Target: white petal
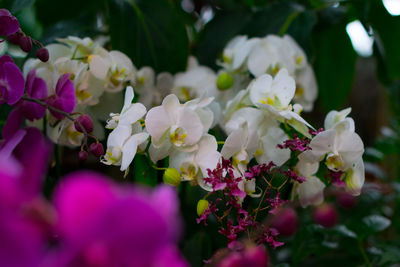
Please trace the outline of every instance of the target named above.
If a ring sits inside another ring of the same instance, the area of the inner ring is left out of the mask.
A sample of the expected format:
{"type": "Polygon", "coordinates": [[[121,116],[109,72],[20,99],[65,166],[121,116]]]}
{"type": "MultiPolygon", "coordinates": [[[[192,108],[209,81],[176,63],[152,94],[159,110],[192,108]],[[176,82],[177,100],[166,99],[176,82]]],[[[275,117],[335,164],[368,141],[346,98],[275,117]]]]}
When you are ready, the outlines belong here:
{"type": "Polygon", "coordinates": [[[250,99],[254,105],[258,105],[261,101],[266,101],[267,97],[269,97],[269,95],[272,89],[272,80],[273,82],[272,76],[268,75],[269,74],[265,74],[261,76],[260,76],[249,85],[250,99]]]}
{"type": "Polygon", "coordinates": [[[187,135],[184,141],[185,145],[192,145],[198,142],[200,139],[203,133],[203,125],[198,115],[192,110],[188,108],[183,108],[179,113],[178,125],[181,127],[186,131],[187,135]]]}
{"type": "Polygon", "coordinates": [[[176,122],[177,120],[180,108],[181,108],[179,100],[176,95],[172,94],[171,94],[167,96],[163,99],[162,106],[163,107],[168,117],[171,122],[176,122]]]}
{"type": "Polygon", "coordinates": [[[168,156],[170,151],[171,145],[171,143],[167,142],[157,149],[152,143],[149,148],[149,152],[151,160],[155,163],[159,160],[160,160],[168,156]]]}
{"type": "Polygon", "coordinates": [[[114,147],[114,146],[118,147],[122,147],[124,143],[131,135],[132,131],[132,127],[129,125],[119,125],[109,134],[107,142],[107,147],[114,147]]]}
{"type": "Polygon", "coordinates": [[[124,113],[120,115],[120,118],[119,123],[126,124],[132,124],[136,122],[143,117],[146,113],[146,109],[144,105],[140,103],[134,103],[136,104],[132,104],[124,113]]]}
{"type": "Polygon", "coordinates": [[[277,127],[273,127],[268,130],[267,134],[260,138],[262,154],[256,156],[257,162],[261,164],[262,162],[267,164],[271,161],[278,166],[280,166],[286,162],[290,157],[290,149],[281,149],[276,146],[279,144],[281,144],[288,139],[288,137],[283,130],[277,127]]]}
{"type": "Polygon", "coordinates": [[[145,123],[147,132],[150,134],[155,141],[157,141],[161,138],[171,125],[170,119],[163,106],[159,106],[153,108],[149,110],[146,116],[145,123]]]}
{"type": "Polygon", "coordinates": [[[298,171],[300,175],[308,177],[314,175],[318,170],[319,166],[319,162],[309,162],[305,160],[299,160],[297,164],[296,163],[296,168],[298,171]]]}
{"type": "Polygon", "coordinates": [[[122,158],[120,171],[125,171],[129,166],[133,160],[136,153],[138,144],[136,138],[135,140],[134,136],[131,136],[127,141],[124,146],[122,152],[122,158]]]}
{"type": "Polygon", "coordinates": [[[298,196],[299,194],[299,199],[300,203],[303,208],[307,207],[309,205],[318,205],[322,203],[324,198],[323,191],[325,187],[325,184],[321,182],[318,178],[314,176],[307,177],[307,179],[305,182],[296,185],[296,189],[298,196]]]}
{"type": "Polygon", "coordinates": [[[126,89],[125,95],[123,109],[122,107],[121,114],[125,112],[130,106],[134,97],[134,92],[132,87],[130,86],[129,85],[126,89]]]}
{"type": "Polygon", "coordinates": [[[337,150],[341,157],[346,167],[352,164],[357,161],[358,158],[360,158],[364,151],[364,146],[362,141],[358,134],[354,132],[346,131],[341,134],[338,138],[339,139],[338,141],[337,150]]]}
{"type": "Polygon", "coordinates": [[[365,179],[365,173],[364,164],[362,158],[358,158],[360,159],[355,163],[353,168],[348,171],[347,171],[345,180],[347,188],[350,193],[355,196],[360,195],[362,186],[363,186],[365,179]]]}
{"type": "Polygon", "coordinates": [[[296,86],[294,79],[291,77],[286,69],[281,69],[275,77],[273,81],[271,93],[277,96],[280,101],[280,103],[283,107],[287,107],[294,96],[295,92],[296,86]]]}
{"type": "Polygon", "coordinates": [[[103,58],[98,55],[92,55],[92,56],[89,63],[90,72],[97,78],[102,80],[106,79],[107,74],[110,67],[110,62],[107,61],[107,59],[103,58]]]}
{"type": "Polygon", "coordinates": [[[238,129],[232,132],[227,138],[223,146],[221,151],[221,155],[226,159],[230,158],[237,153],[241,151],[244,145],[244,141],[245,141],[243,136],[246,134],[244,129],[242,128],[238,128],[238,129]]]}

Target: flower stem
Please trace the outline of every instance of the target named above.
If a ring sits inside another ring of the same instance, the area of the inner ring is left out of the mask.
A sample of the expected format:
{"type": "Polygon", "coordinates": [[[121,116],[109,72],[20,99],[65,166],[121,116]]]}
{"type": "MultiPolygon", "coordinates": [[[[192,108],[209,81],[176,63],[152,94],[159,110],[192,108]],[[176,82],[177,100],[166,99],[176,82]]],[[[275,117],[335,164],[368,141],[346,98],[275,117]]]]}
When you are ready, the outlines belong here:
{"type": "MultiPolygon", "coordinates": [[[[33,102],[42,106],[49,110],[50,110],[65,116],[67,118],[73,122],[75,122],[78,124],[84,135],[84,144],[87,144],[88,134],[86,130],[79,121],[74,119],[71,115],[71,114],[56,108],[50,105],[49,105],[45,102],[38,99],[27,97],[26,95],[21,98],[21,99],[27,101],[33,102]]],[[[98,142],[96,138],[95,138],[97,142],[98,142]]]]}
{"type": "Polygon", "coordinates": [[[364,260],[366,266],[368,267],[372,267],[372,266],[369,260],[364,248],[362,243],[361,240],[357,243],[359,243],[359,248],[364,260]]]}

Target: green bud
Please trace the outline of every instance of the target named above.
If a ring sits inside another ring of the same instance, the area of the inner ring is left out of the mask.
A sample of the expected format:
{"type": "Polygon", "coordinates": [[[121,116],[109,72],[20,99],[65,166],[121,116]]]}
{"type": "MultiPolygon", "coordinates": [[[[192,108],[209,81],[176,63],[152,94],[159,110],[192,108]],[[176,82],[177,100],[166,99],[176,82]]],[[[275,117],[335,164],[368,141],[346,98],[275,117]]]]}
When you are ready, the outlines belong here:
{"type": "Polygon", "coordinates": [[[181,180],[181,176],[178,170],[174,168],[167,168],[164,173],[163,176],[163,182],[170,185],[177,186],[180,184],[181,180]]]}
{"type": "Polygon", "coordinates": [[[228,73],[224,72],[220,73],[217,80],[217,86],[219,90],[226,90],[232,87],[234,83],[234,79],[232,75],[228,73]]]}
{"type": "Polygon", "coordinates": [[[201,216],[205,211],[208,207],[209,206],[209,202],[206,200],[202,199],[198,201],[197,208],[197,212],[198,216],[201,216]]]}

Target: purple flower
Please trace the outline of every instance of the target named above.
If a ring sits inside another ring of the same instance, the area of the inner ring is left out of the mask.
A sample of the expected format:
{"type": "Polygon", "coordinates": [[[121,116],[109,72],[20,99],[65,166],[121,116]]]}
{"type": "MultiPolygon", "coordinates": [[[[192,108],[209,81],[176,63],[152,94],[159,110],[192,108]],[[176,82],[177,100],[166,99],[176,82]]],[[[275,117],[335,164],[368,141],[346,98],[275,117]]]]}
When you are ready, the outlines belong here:
{"type": "MultiPolygon", "coordinates": [[[[70,74],[67,73],[61,76],[58,81],[56,87],[55,91],[55,95],[51,96],[47,101],[48,104],[53,107],[63,111],[69,113],[73,112],[76,103],[75,92],[74,86],[70,79],[70,74]]],[[[63,119],[64,115],[54,111],[50,110],[51,114],[58,119],[63,119]]]]}
{"type": "Polygon", "coordinates": [[[19,28],[20,27],[19,24],[18,20],[13,16],[11,14],[7,9],[0,9],[0,36],[7,36],[12,34],[16,32],[19,28]]]}
{"type": "Polygon", "coordinates": [[[267,228],[265,232],[263,234],[259,239],[258,242],[261,243],[266,243],[268,244],[275,249],[277,247],[284,245],[284,243],[275,240],[279,233],[275,228],[267,228]]]}
{"type": "Polygon", "coordinates": [[[103,267],[124,266],[187,266],[185,261],[181,257],[175,244],[179,227],[177,201],[174,191],[170,188],[160,188],[151,194],[126,187],[119,187],[110,180],[97,174],[89,172],[79,172],[66,177],[55,191],[54,200],[59,220],[56,228],[59,236],[60,245],[48,262],[48,266],[74,266],[78,267],[89,266],[103,267]],[[165,265],[156,265],[161,263],[165,265]]]}
{"type": "MultiPolygon", "coordinates": [[[[36,99],[43,99],[47,97],[47,88],[46,84],[44,80],[36,76],[36,70],[31,70],[28,75],[26,82],[26,94],[30,97],[36,99]]],[[[36,119],[40,119],[44,117],[46,113],[46,108],[43,106],[30,101],[21,101],[18,104],[19,109],[20,107],[22,113],[28,120],[32,121],[36,119]]]]}
{"type": "Polygon", "coordinates": [[[341,171],[337,171],[337,172],[330,170],[329,171],[329,175],[331,179],[333,185],[337,186],[338,187],[346,187],[346,184],[344,180],[342,180],[343,174],[343,172],[341,171]]]}
{"type": "Polygon", "coordinates": [[[22,171],[18,179],[20,184],[21,198],[24,199],[38,195],[41,191],[42,183],[47,166],[51,147],[50,143],[46,140],[42,134],[37,128],[29,127],[22,129],[17,129],[10,119],[11,115],[17,113],[10,113],[10,115],[5,126],[4,125],[3,134],[4,140],[0,147],[0,155],[5,158],[11,158],[16,160],[22,167],[22,171]]]}
{"type": "Polygon", "coordinates": [[[12,59],[8,55],[4,55],[0,57],[0,104],[6,103],[12,105],[18,102],[22,96],[24,92],[24,78],[20,70],[14,63],[12,59]]]}
{"type": "Polygon", "coordinates": [[[8,136],[0,150],[0,261],[2,266],[11,267],[39,266],[40,262],[44,256],[46,244],[46,237],[49,236],[50,225],[53,217],[52,216],[51,208],[41,196],[41,188],[42,182],[39,178],[43,173],[44,168],[47,164],[47,159],[48,151],[46,146],[42,147],[42,142],[43,136],[38,136],[38,129],[28,128],[21,130],[16,130],[13,136],[8,136]],[[20,151],[24,151],[22,155],[20,151]]]}
{"type": "Polygon", "coordinates": [[[289,149],[292,151],[297,151],[302,152],[307,150],[311,150],[311,148],[309,146],[310,140],[305,138],[301,139],[302,138],[299,138],[295,133],[293,139],[286,140],[282,146],[282,144],[278,144],[277,147],[281,149],[289,149]]]}

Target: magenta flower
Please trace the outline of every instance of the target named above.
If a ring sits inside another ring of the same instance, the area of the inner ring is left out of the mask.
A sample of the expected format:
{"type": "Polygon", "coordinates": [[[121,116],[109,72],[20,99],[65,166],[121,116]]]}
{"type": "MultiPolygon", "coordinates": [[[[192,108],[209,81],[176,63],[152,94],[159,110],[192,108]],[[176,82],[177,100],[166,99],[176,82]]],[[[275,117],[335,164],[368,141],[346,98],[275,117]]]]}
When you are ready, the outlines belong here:
{"type": "Polygon", "coordinates": [[[98,267],[131,266],[187,266],[186,262],[182,259],[175,244],[180,226],[177,216],[178,212],[177,201],[175,194],[170,188],[160,188],[151,194],[124,186],[124,188],[118,186],[108,179],[97,174],[89,172],[79,172],[65,178],[63,183],[55,190],[54,201],[59,218],[56,230],[60,238],[60,246],[48,260],[47,266],[72,266],[79,267],[94,266],[98,267]]]}
{"type": "Polygon", "coordinates": [[[4,55],[0,57],[0,104],[6,103],[12,105],[18,102],[22,96],[24,92],[24,78],[20,70],[14,63],[12,59],[8,55],[4,55]]]}
{"type": "Polygon", "coordinates": [[[13,16],[11,14],[7,9],[0,9],[0,36],[7,36],[12,34],[16,32],[19,28],[20,27],[19,24],[18,20],[13,16]]]}
{"type": "MultiPolygon", "coordinates": [[[[36,99],[43,99],[47,97],[47,88],[46,84],[44,80],[36,76],[36,70],[31,70],[28,75],[26,82],[26,93],[28,97],[36,99]]],[[[36,119],[40,119],[44,117],[46,113],[46,109],[44,106],[28,101],[21,101],[18,105],[22,113],[28,120],[32,121],[36,119]]]]}
{"type": "Polygon", "coordinates": [[[24,267],[28,266],[37,267],[44,257],[47,236],[49,236],[49,232],[52,216],[51,209],[47,203],[41,196],[42,175],[47,165],[48,148],[44,141],[43,137],[38,129],[30,128],[15,131],[14,135],[8,136],[13,131],[9,131],[0,151],[0,258],[1,266],[10,267],[24,267]]]}
{"type": "Polygon", "coordinates": [[[22,170],[19,179],[21,195],[21,199],[29,198],[40,194],[45,171],[46,171],[51,147],[50,143],[46,140],[42,134],[37,128],[29,127],[22,129],[17,128],[17,124],[14,124],[14,120],[10,119],[20,120],[20,118],[15,118],[20,114],[13,112],[11,112],[2,133],[4,139],[0,147],[0,155],[4,158],[11,158],[16,160],[22,166],[22,170]]]}
{"type": "MultiPolygon", "coordinates": [[[[59,79],[57,83],[55,91],[55,95],[51,96],[47,101],[48,104],[53,107],[63,111],[69,113],[73,112],[76,102],[74,85],[70,79],[70,74],[63,74],[59,79]]],[[[51,114],[58,119],[63,119],[64,115],[54,111],[50,110],[51,114]]]]}

